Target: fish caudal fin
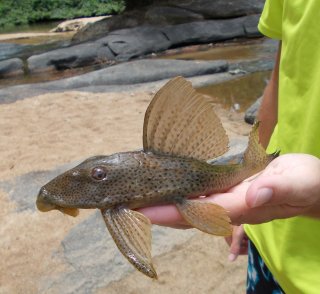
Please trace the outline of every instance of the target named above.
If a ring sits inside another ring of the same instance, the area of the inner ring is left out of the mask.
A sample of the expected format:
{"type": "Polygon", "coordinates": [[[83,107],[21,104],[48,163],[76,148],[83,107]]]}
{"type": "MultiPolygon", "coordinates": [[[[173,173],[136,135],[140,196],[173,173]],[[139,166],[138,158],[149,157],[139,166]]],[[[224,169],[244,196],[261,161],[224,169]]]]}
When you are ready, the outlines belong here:
{"type": "Polygon", "coordinates": [[[139,212],[133,211],[127,208],[120,207],[120,208],[105,209],[101,211],[107,227],[118,248],[121,252],[134,267],[149,277],[155,279],[157,278],[157,274],[152,264],[151,251],[151,223],[148,218],[147,218],[139,212]]]}
{"type": "Polygon", "coordinates": [[[251,132],[249,136],[248,146],[244,154],[243,160],[243,164],[245,168],[246,167],[250,169],[250,173],[252,174],[256,173],[260,171],[270,163],[273,159],[279,155],[279,151],[273,154],[267,154],[263,146],[260,144],[259,139],[259,122],[256,122],[253,127],[251,132]]]}
{"type": "Polygon", "coordinates": [[[231,221],[227,214],[226,210],[222,207],[213,203],[196,200],[188,200],[184,199],[175,204],[176,205],[183,218],[189,223],[196,228],[204,232],[215,235],[220,236],[227,236],[231,235],[232,231],[231,221]]]}

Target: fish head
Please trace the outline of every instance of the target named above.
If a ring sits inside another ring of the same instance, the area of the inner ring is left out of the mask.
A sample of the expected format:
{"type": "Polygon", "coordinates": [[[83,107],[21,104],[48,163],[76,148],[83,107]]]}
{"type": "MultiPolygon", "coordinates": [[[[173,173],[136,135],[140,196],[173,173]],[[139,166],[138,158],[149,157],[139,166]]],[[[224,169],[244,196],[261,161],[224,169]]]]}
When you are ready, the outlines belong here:
{"type": "Polygon", "coordinates": [[[74,216],[78,215],[78,208],[106,208],[118,204],[117,201],[121,201],[121,197],[114,197],[117,195],[122,195],[126,189],[124,188],[126,176],[130,170],[130,161],[126,160],[120,153],[108,156],[97,156],[89,158],[77,166],[56,177],[41,188],[38,195],[36,203],[38,209],[44,212],[52,210],[59,210],[64,213],[74,216]]]}

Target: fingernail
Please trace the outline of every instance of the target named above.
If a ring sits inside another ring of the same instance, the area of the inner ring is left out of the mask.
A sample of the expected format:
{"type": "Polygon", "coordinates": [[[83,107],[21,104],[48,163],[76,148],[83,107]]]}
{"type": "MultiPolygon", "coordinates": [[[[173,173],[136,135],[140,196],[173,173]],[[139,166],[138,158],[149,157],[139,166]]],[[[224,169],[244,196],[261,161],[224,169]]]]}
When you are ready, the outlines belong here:
{"type": "Polygon", "coordinates": [[[232,253],[230,253],[228,257],[228,260],[231,262],[235,261],[237,257],[238,256],[232,253]]]}
{"type": "Polygon", "coordinates": [[[268,202],[271,198],[273,194],[273,190],[270,188],[262,188],[258,190],[255,201],[254,200],[253,207],[255,207],[260,206],[268,202]]]}

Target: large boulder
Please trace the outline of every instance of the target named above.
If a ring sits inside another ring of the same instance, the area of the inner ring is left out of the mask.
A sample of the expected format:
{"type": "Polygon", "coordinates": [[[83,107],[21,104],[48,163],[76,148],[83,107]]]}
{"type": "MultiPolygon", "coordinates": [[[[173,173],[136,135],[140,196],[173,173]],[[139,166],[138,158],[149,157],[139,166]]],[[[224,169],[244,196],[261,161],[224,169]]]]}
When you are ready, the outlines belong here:
{"type": "Polygon", "coordinates": [[[126,11],[123,14],[88,25],[79,31],[73,38],[73,43],[82,42],[99,38],[114,30],[134,27],[144,25],[171,25],[192,22],[205,19],[214,19],[233,18],[247,15],[260,14],[263,8],[265,0],[231,0],[227,1],[223,0],[163,0],[161,1],[156,1],[151,5],[134,10],[126,11]]]}
{"type": "Polygon", "coordinates": [[[258,36],[257,25],[259,17],[256,15],[231,19],[209,20],[198,21],[189,23],[159,27],[147,25],[126,29],[117,30],[110,33],[105,37],[92,42],[85,43],[51,51],[46,53],[32,56],[28,60],[29,71],[32,73],[47,70],[62,70],[86,66],[96,64],[107,63],[112,60],[121,61],[127,61],[133,58],[141,57],[153,53],[163,51],[169,48],[182,46],[190,44],[196,44],[216,42],[241,37],[258,36]]]}
{"type": "Polygon", "coordinates": [[[190,44],[208,43],[231,39],[237,37],[243,37],[245,34],[242,22],[237,19],[232,19],[228,20],[218,20],[202,21],[171,26],[167,26],[163,30],[173,46],[180,46],[190,44]]]}
{"type": "Polygon", "coordinates": [[[145,22],[155,25],[161,25],[178,24],[195,21],[204,20],[203,15],[181,8],[177,7],[161,6],[152,6],[145,12],[145,22]]]}
{"type": "Polygon", "coordinates": [[[260,35],[257,28],[259,17],[257,14],[252,16],[248,16],[230,19],[211,20],[188,23],[166,27],[162,30],[166,35],[172,44],[172,46],[181,46],[189,44],[194,44],[216,42],[241,37],[251,37],[260,35]],[[255,25],[255,31],[253,28],[255,25]]]}
{"type": "Polygon", "coordinates": [[[186,9],[188,10],[202,15],[206,18],[229,18],[260,13],[261,13],[264,5],[264,0],[208,0],[169,0],[170,5],[186,9]]]}

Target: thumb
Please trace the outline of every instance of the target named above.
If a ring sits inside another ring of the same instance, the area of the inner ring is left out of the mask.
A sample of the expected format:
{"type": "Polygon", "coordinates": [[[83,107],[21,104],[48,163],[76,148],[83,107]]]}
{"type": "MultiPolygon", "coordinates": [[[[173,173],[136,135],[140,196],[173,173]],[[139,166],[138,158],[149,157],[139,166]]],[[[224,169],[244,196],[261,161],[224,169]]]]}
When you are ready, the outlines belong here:
{"type": "Polygon", "coordinates": [[[283,176],[272,175],[268,176],[263,175],[256,179],[250,186],[246,194],[246,202],[248,206],[252,208],[261,206],[265,205],[288,204],[289,197],[293,195],[293,183],[287,178],[283,176]]]}

